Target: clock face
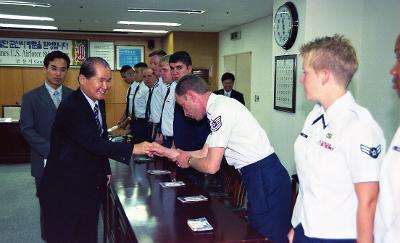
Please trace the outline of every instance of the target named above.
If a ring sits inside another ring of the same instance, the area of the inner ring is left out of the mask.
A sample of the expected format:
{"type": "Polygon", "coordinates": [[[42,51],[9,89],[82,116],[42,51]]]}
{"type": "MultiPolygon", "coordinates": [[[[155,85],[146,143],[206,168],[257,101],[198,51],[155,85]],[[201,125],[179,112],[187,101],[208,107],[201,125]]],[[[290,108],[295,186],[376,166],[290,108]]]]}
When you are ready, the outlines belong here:
{"type": "Polygon", "coordinates": [[[274,37],[277,44],[287,50],[293,45],[296,38],[298,25],[298,19],[297,12],[295,6],[290,2],[288,2],[283,5],[279,7],[275,15],[274,24],[274,37]]]}

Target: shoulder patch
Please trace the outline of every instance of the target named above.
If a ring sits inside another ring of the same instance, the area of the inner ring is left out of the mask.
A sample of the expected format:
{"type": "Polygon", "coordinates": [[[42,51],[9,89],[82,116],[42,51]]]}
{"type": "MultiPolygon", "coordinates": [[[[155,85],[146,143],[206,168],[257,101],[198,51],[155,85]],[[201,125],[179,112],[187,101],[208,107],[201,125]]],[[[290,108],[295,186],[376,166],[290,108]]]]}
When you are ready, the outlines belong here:
{"type": "Polygon", "coordinates": [[[222,124],[221,116],[216,117],[213,121],[211,118],[210,123],[211,131],[214,132],[218,131],[221,128],[222,124]]]}
{"type": "Polygon", "coordinates": [[[369,147],[365,145],[361,144],[360,147],[361,151],[364,153],[365,153],[371,157],[375,159],[378,158],[378,157],[381,152],[381,145],[379,145],[376,147],[369,147]]]}

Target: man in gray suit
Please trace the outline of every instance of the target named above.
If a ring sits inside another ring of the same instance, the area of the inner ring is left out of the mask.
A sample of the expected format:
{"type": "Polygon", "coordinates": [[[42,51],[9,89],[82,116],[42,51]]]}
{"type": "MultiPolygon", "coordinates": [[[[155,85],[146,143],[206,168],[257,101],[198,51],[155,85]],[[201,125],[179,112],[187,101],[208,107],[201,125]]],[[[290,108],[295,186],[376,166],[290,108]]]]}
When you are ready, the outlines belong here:
{"type": "Polygon", "coordinates": [[[56,113],[59,103],[72,93],[72,90],[63,85],[70,63],[69,57],[64,53],[60,51],[54,51],[46,55],[43,68],[46,78],[44,84],[24,94],[22,99],[20,123],[20,127],[22,134],[31,147],[30,153],[31,161],[31,174],[35,179],[36,189],[38,188],[50,149],[50,135],[56,113]]]}

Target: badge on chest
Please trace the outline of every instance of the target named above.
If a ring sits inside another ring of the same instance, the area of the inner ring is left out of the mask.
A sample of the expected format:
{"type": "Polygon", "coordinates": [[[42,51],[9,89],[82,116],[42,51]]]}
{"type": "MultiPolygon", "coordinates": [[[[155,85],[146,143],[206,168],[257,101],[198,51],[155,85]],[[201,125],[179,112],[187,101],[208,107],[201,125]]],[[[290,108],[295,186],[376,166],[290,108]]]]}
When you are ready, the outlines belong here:
{"type": "Polygon", "coordinates": [[[333,151],[334,149],[331,143],[321,140],[319,140],[318,143],[320,146],[326,149],[333,151]]]}

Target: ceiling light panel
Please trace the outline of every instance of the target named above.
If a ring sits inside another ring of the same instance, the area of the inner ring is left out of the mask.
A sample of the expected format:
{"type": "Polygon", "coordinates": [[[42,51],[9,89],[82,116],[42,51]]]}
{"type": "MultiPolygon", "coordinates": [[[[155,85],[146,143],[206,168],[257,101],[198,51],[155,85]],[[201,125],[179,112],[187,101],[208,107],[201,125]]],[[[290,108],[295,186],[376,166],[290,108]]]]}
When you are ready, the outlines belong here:
{"type": "Polygon", "coordinates": [[[54,21],[54,19],[49,17],[44,17],[32,16],[14,15],[0,14],[0,19],[5,19],[22,20],[26,20],[43,21],[54,21]]]}
{"type": "Polygon", "coordinates": [[[53,30],[58,30],[58,28],[54,26],[36,25],[30,25],[16,24],[12,24],[0,23],[0,27],[7,28],[17,28],[32,29],[36,29],[53,30]]]}
{"type": "Polygon", "coordinates": [[[160,22],[149,22],[131,21],[119,21],[116,23],[120,24],[129,25],[141,25],[158,26],[168,26],[177,27],[182,25],[178,23],[160,22]]]}
{"type": "Polygon", "coordinates": [[[145,30],[129,29],[113,29],[113,31],[118,32],[126,32],[143,33],[153,33],[164,34],[169,32],[165,30],[145,30]]]}
{"type": "Polygon", "coordinates": [[[191,14],[202,14],[206,11],[202,10],[198,10],[182,9],[153,9],[135,8],[131,8],[127,10],[131,12],[144,12],[161,13],[174,13],[191,14]]]}
{"type": "Polygon", "coordinates": [[[0,5],[7,5],[22,6],[39,7],[51,7],[52,5],[48,3],[37,3],[33,2],[15,1],[0,1],[0,5]]]}

